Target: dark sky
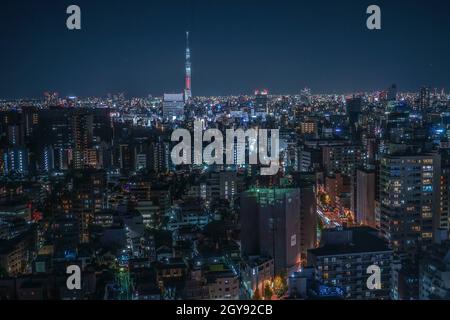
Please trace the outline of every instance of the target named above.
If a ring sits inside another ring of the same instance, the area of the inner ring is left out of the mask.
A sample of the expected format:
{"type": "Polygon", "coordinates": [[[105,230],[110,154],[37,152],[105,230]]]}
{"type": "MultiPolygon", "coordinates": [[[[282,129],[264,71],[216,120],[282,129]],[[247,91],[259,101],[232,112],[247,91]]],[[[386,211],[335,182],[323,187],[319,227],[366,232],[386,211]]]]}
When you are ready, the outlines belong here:
{"type": "Polygon", "coordinates": [[[193,95],[211,95],[251,93],[255,88],[263,87],[280,94],[296,93],[306,86],[312,88],[313,92],[346,92],[383,89],[396,82],[400,90],[414,90],[423,85],[450,89],[450,0],[182,0],[2,0],[0,6],[0,98],[41,97],[44,91],[57,91],[60,95],[103,96],[108,93],[124,92],[129,96],[159,95],[165,92],[181,92],[183,88],[185,29],[192,32],[191,44],[193,68],[193,95]],[[382,31],[369,31],[366,27],[366,7],[371,4],[378,4],[382,10],[382,31]],[[82,12],[82,31],[70,31],[66,29],[66,7],[72,4],[80,5],[82,12]]]}

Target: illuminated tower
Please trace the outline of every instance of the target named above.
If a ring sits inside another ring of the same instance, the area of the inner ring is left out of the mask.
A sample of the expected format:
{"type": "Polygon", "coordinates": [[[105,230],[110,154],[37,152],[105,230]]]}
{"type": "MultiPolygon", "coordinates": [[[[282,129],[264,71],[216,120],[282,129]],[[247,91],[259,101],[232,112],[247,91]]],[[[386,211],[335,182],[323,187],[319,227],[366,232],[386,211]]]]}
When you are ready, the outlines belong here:
{"type": "Polygon", "coordinates": [[[80,112],[73,115],[72,120],[73,142],[73,157],[74,169],[83,169],[88,163],[88,158],[87,156],[90,148],[92,148],[93,138],[93,115],[88,113],[80,112]]]}
{"type": "Polygon", "coordinates": [[[390,243],[395,252],[399,253],[400,258],[404,261],[414,261],[420,249],[424,249],[432,243],[434,234],[440,226],[440,206],[441,196],[440,192],[441,184],[441,156],[435,153],[425,154],[426,153],[412,155],[408,152],[400,153],[385,155],[381,158],[380,179],[380,194],[381,212],[380,217],[381,233],[390,243]]]}
{"type": "Polygon", "coordinates": [[[430,107],[431,101],[430,87],[423,87],[420,89],[419,100],[419,106],[421,110],[425,110],[430,107]]]}
{"type": "Polygon", "coordinates": [[[189,45],[189,31],[187,31],[186,34],[186,65],[185,86],[185,93],[184,91],[185,97],[185,102],[189,101],[192,97],[191,84],[191,57],[189,45]]]}

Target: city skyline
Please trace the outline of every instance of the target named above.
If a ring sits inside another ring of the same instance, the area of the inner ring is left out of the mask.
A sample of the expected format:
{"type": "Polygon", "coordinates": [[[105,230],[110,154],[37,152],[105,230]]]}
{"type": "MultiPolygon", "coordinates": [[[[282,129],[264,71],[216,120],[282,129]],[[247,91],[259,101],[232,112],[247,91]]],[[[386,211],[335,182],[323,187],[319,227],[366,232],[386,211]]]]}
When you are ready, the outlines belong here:
{"type": "Polygon", "coordinates": [[[317,4],[287,1],[277,4],[273,1],[217,3],[204,5],[195,0],[144,3],[135,1],[128,5],[118,1],[110,3],[78,1],[82,14],[82,30],[70,31],[65,27],[67,1],[56,4],[23,1],[5,4],[1,14],[0,27],[8,32],[4,38],[5,49],[0,64],[4,76],[0,81],[0,99],[41,97],[44,91],[58,92],[63,96],[103,96],[109,93],[125,92],[130,96],[162,95],[167,92],[182,92],[184,87],[185,60],[184,51],[186,30],[190,31],[192,59],[192,74],[196,96],[219,96],[250,93],[257,88],[269,88],[273,94],[294,94],[308,86],[315,92],[343,93],[382,90],[395,82],[401,91],[416,91],[423,86],[450,89],[450,82],[446,76],[450,70],[448,59],[449,44],[442,40],[450,31],[449,4],[438,1],[397,2],[378,1],[382,14],[382,30],[370,31],[365,26],[368,1],[334,4],[328,0],[317,4]]]}
{"type": "Polygon", "coordinates": [[[333,300],[450,300],[450,76],[449,44],[450,3],[439,0],[356,1],[194,0],[106,0],[86,1],[17,0],[0,8],[0,76],[0,300],[146,301],[164,305],[164,312],[180,315],[273,315],[287,303],[333,300]]]}

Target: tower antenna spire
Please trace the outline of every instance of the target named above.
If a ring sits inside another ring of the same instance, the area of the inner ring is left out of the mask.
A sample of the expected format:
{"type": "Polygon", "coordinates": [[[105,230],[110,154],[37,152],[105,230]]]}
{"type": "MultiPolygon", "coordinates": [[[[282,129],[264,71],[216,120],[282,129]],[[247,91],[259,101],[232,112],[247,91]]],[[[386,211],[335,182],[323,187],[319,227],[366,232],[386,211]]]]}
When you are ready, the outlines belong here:
{"type": "Polygon", "coordinates": [[[187,102],[192,98],[191,83],[191,57],[189,43],[189,31],[186,31],[186,55],[185,76],[185,93],[184,91],[185,97],[185,101],[187,102]]]}

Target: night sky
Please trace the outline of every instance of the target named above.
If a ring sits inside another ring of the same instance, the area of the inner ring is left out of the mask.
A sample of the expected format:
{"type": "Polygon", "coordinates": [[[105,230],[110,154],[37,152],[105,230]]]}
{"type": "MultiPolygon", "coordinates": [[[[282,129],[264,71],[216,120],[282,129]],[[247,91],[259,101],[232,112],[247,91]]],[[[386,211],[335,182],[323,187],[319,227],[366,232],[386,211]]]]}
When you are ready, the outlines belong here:
{"type": "Polygon", "coordinates": [[[395,82],[401,90],[417,90],[421,85],[450,89],[450,0],[326,0],[178,0],[2,0],[0,6],[0,98],[41,97],[44,91],[57,91],[60,95],[103,96],[109,93],[125,92],[129,96],[160,95],[165,92],[183,92],[185,30],[190,29],[193,70],[193,95],[218,95],[251,93],[255,88],[268,88],[271,92],[279,94],[297,93],[306,85],[316,93],[346,93],[356,91],[384,89],[395,82]],[[82,31],[69,31],[66,27],[66,7],[72,4],[80,5],[82,12],[82,31]],[[382,12],[382,31],[369,31],[366,27],[366,7],[372,4],[380,5],[382,12]]]}

